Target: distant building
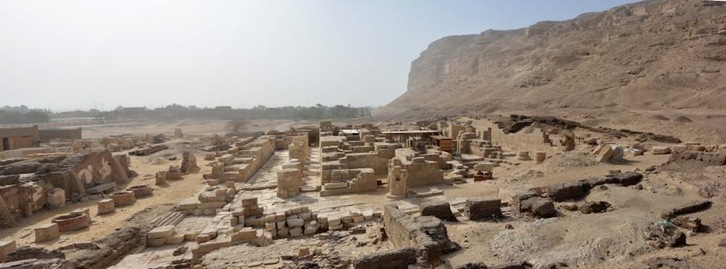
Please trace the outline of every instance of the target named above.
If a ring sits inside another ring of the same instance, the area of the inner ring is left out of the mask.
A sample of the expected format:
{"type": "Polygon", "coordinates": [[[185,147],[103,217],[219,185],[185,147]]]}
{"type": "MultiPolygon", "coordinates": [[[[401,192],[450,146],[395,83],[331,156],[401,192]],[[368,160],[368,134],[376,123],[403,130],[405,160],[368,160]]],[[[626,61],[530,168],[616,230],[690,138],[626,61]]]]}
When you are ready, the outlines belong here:
{"type": "Polygon", "coordinates": [[[0,144],[0,151],[12,150],[16,149],[34,147],[38,147],[40,143],[39,129],[36,125],[31,127],[9,128],[0,128],[0,140],[2,140],[0,144]]]}
{"type": "Polygon", "coordinates": [[[63,140],[76,140],[82,138],[82,131],[80,127],[79,128],[69,129],[39,129],[39,138],[40,142],[44,143],[48,143],[52,140],[58,139],[63,140]]]}

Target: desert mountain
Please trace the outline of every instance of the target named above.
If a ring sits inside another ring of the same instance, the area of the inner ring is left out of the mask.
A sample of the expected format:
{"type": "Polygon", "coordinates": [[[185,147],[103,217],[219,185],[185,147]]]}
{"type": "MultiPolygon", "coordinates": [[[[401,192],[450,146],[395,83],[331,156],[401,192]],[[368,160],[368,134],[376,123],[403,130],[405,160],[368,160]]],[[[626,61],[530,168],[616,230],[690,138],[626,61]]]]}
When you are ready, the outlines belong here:
{"type": "Polygon", "coordinates": [[[571,20],[555,22],[547,21],[516,30],[487,30],[480,34],[444,37],[434,42],[412,63],[407,92],[381,109],[382,113],[440,110],[458,111],[474,107],[491,111],[538,108],[630,108],[635,109],[726,108],[726,7],[723,3],[694,0],[654,0],[619,6],[603,12],[583,14],[571,20]]]}

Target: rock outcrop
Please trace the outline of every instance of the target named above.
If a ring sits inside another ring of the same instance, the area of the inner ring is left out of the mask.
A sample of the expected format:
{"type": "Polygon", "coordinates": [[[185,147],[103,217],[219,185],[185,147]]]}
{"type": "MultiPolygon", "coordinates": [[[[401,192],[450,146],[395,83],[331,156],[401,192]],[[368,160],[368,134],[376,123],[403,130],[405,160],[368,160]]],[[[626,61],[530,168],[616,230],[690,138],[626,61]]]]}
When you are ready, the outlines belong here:
{"type": "Polygon", "coordinates": [[[381,113],[415,112],[419,114],[443,112],[453,113],[474,108],[483,112],[499,109],[562,108],[636,108],[640,109],[687,108],[726,108],[726,70],[722,70],[726,61],[726,4],[697,0],[654,0],[619,6],[603,12],[583,14],[571,20],[557,22],[545,21],[520,29],[503,31],[488,30],[478,34],[445,37],[434,42],[412,63],[407,92],[381,109],[381,113]]]}

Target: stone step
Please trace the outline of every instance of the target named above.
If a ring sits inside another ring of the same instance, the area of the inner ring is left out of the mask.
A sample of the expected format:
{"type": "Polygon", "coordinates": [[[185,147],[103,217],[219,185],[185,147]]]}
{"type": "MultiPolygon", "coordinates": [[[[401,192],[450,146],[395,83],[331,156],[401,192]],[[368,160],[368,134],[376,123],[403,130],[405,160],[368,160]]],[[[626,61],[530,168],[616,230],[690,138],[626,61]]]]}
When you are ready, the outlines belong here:
{"type": "Polygon", "coordinates": [[[156,227],[170,225],[175,225],[179,223],[186,215],[185,213],[179,212],[173,212],[164,216],[155,218],[152,222],[152,226],[156,227]]]}

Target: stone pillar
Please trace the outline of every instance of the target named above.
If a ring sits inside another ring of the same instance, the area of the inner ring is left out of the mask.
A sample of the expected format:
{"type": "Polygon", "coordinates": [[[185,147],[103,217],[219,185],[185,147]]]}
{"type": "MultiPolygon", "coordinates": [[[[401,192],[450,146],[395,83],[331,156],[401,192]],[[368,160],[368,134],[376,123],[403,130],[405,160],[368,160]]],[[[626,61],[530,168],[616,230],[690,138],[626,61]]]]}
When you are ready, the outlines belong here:
{"type": "Polygon", "coordinates": [[[407,175],[408,177],[407,171],[399,166],[394,166],[389,173],[388,177],[389,193],[386,195],[390,198],[404,198],[407,196],[408,190],[407,175]]]}
{"type": "Polygon", "coordinates": [[[112,169],[112,176],[117,184],[124,184],[130,181],[129,180],[127,173],[123,168],[120,163],[118,159],[112,156],[111,157],[109,161],[112,169]]]}
{"type": "Polygon", "coordinates": [[[541,164],[546,158],[546,152],[541,151],[537,151],[535,154],[535,163],[537,164],[541,164]]]}
{"type": "Polygon", "coordinates": [[[174,136],[176,139],[180,139],[184,137],[183,134],[182,129],[180,128],[176,128],[174,132],[174,136]]]}
{"type": "Polygon", "coordinates": [[[118,154],[113,156],[115,157],[124,171],[125,174],[130,178],[136,175],[129,170],[130,163],[130,157],[126,154],[118,154]]]}
{"type": "Polygon", "coordinates": [[[183,173],[191,173],[196,172],[200,169],[199,168],[197,164],[197,159],[194,154],[193,154],[189,151],[184,151],[183,154],[183,159],[181,165],[180,172],[183,173]]]}
{"type": "Polygon", "coordinates": [[[155,178],[155,185],[158,186],[163,186],[167,185],[167,181],[166,180],[168,171],[160,171],[156,173],[155,178]]]}
{"type": "Polygon", "coordinates": [[[298,159],[301,164],[305,165],[309,163],[308,159],[308,153],[309,149],[307,140],[307,136],[296,136],[292,138],[292,142],[289,146],[289,155],[290,159],[298,159]]]}
{"type": "Polygon", "coordinates": [[[301,171],[297,169],[283,169],[277,172],[277,196],[284,199],[297,195],[300,191],[300,188],[303,184],[301,171]]]}

